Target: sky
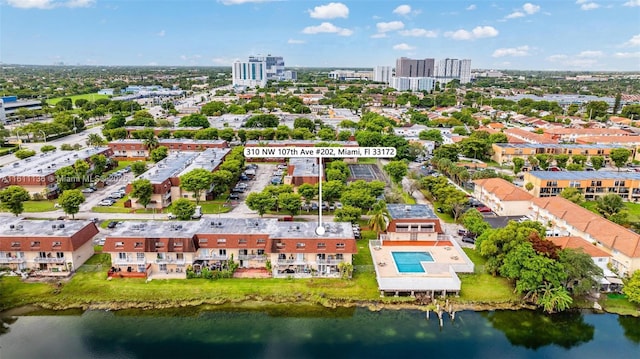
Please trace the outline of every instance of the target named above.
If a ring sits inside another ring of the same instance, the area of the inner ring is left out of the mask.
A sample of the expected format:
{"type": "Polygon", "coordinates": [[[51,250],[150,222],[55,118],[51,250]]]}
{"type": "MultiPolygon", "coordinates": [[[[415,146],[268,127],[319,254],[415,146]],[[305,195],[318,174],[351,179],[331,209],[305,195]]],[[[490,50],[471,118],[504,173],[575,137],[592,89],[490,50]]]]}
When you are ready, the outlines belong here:
{"type": "Polygon", "coordinates": [[[5,64],[130,65],[163,66],[230,66],[234,60],[245,60],[251,55],[283,55],[286,67],[353,67],[394,66],[398,57],[472,59],[472,69],[640,71],[640,0],[605,1],[601,0],[494,1],[490,0],[362,0],[346,1],[280,0],[0,0],[0,62],[5,64]]]}

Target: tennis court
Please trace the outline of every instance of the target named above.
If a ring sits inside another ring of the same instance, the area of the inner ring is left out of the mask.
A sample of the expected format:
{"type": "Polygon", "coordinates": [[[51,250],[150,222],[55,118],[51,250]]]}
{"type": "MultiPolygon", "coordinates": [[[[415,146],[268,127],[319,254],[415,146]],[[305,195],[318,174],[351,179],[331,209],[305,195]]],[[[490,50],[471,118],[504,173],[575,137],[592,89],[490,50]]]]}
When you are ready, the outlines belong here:
{"type": "Polygon", "coordinates": [[[378,167],[373,164],[350,164],[349,167],[351,175],[349,181],[363,180],[369,182],[375,180],[385,181],[385,178],[378,167]]]}

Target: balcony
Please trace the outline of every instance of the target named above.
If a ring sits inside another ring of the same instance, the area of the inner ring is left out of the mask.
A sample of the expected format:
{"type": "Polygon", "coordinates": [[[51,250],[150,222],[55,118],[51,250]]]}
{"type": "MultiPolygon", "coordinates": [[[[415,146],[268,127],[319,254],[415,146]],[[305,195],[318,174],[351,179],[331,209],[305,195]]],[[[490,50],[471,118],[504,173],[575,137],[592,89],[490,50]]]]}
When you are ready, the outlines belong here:
{"type": "Polygon", "coordinates": [[[404,228],[396,228],[396,232],[399,233],[405,233],[409,232],[420,233],[432,233],[436,231],[432,228],[419,228],[421,229],[415,228],[410,228],[412,229],[404,228]]]}
{"type": "Polygon", "coordinates": [[[345,261],[343,260],[345,259],[317,259],[316,262],[319,265],[337,265],[345,261]]]}
{"type": "Polygon", "coordinates": [[[9,258],[3,257],[5,258],[0,258],[0,264],[17,263],[24,263],[25,261],[25,259],[23,258],[19,258],[15,257],[9,258]]]}
{"type": "Polygon", "coordinates": [[[43,257],[37,257],[33,260],[37,263],[49,263],[62,264],[65,262],[65,258],[43,257]]]}
{"type": "Polygon", "coordinates": [[[238,255],[238,260],[249,260],[264,261],[266,260],[266,256],[264,255],[238,255]]]}
{"type": "Polygon", "coordinates": [[[146,259],[142,258],[143,259],[131,258],[128,258],[124,259],[116,259],[114,262],[115,265],[141,265],[146,264],[146,259]]]}
{"type": "Polygon", "coordinates": [[[197,255],[195,258],[195,260],[227,260],[230,258],[226,255],[220,255],[213,254],[209,255],[197,255]]]}
{"type": "Polygon", "coordinates": [[[183,265],[185,264],[185,260],[184,259],[166,258],[157,258],[155,262],[158,264],[172,264],[183,265]]]}
{"type": "Polygon", "coordinates": [[[307,263],[307,261],[303,259],[278,259],[277,262],[278,265],[306,265],[307,263]]]}

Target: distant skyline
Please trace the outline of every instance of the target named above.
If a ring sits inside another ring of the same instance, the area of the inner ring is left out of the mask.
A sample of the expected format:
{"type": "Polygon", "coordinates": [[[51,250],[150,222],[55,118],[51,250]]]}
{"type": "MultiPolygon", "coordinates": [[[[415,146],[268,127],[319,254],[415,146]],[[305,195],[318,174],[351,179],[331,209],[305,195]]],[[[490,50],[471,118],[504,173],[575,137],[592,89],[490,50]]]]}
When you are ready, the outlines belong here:
{"type": "Polygon", "coordinates": [[[602,1],[598,0],[496,1],[479,0],[417,1],[371,0],[341,1],[276,0],[0,0],[0,62],[7,64],[51,65],[62,62],[68,65],[228,66],[235,60],[246,60],[250,55],[267,54],[283,56],[287,67],[352,67],[395,66],[396,57],[472,59],[472,68],[493,69],[594,71],[640,71],[640,0],[602,1]]]}

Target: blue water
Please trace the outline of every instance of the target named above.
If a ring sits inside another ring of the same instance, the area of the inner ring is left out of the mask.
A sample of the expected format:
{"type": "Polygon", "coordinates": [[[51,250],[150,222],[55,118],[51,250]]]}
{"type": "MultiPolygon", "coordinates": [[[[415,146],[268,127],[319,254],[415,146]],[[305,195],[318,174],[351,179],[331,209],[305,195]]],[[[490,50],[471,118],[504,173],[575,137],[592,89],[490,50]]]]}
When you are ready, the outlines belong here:
{"type": "Polygon", "coordinates": [[[0,324],[0,359],[68,358],[73,359],[185,358],[189,359],[214,358],[340,359],[345,358],[465,358],[512,359],[557,358],[568,359],[637,358],[640,351],[640,318],[575,312],[551,315],[530,311],[457,312],[453,319],[445,313],[441,328],[434,312],[427,320],[426,313],[414,310],[385,310],[373,312],[362,308],[345,308],[329,309],[314,307],[303,308],[287,305],[272,309],[267,307],[259,311],[220,311],[193,313],[187,308],[171,311],[129,313],[90,311],[81,315],[5,317],[0,324]]]}
{"type": "Polygon", "coordinates": [[[433,258],[430,253],[426,252],[392,252],[392,255],[397,268],[400,273],[424,273],[425,271],[420,262],[434,262],[433,258]]]}

